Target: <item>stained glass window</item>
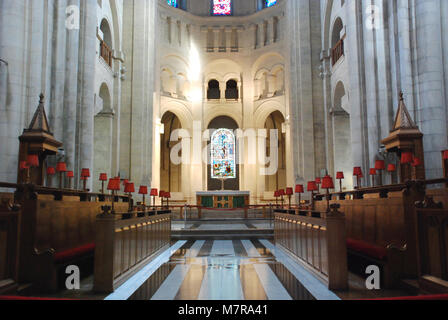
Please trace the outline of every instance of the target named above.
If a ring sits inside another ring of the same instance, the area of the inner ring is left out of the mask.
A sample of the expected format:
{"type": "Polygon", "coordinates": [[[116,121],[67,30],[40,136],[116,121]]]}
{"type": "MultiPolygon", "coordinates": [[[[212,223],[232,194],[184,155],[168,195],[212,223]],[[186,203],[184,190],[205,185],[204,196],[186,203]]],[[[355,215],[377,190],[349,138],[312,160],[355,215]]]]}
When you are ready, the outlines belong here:
{"type": "Polygon", "coordinates": [[[277,2],[277,0],[266,0],[265,3],[266,8],[270,7],[276,4],[277,2]]]}
{"type": "Polygon", "coordinates": [[[213,0],[213,15],[231,15],[232,11],[231,6],[231,0],[213,0]]]}
{"type": "Polygon", "coordinates": [[[167,0],[168,5],[172,6],[173,7],[178,8],[178,1],[176,0],[167,0]]]}
{"type": "Polygon", "coordinates": [[[219,129],[214,132],[211,139],[211,152],[212,178],[216,179],[223,178],[229,178],[231,179],[236,178],[235,149],[235,137],[232,131],[227,129],[219,129]]]}

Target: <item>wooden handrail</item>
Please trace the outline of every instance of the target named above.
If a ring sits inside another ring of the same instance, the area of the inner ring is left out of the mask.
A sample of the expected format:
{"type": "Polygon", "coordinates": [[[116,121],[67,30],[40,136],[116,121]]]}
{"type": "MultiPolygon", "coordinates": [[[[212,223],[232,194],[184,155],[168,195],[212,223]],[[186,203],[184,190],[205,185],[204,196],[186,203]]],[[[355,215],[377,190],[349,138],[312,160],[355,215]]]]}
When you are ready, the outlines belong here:
{"type": "Polygon", "coordinates": [[[112,66],[112,51],[106,43],[105,41],[101,41],[100,50],[100,55],[111,68],[112,66]]]}
{"type": "Polygon", "coordinates": [[[334,66],[344,54],[344,39],[340,39],[332,49],[332,66],[334,66]]]}

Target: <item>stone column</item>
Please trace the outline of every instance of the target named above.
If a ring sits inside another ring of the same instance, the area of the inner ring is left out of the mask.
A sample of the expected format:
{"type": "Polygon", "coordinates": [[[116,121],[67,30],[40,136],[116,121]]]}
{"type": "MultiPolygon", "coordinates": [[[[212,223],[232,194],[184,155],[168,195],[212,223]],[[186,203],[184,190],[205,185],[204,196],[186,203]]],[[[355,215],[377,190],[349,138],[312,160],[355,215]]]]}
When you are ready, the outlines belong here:
{"type": "Polygon", "coordinates": [[[416,16],[418,71],[420,102],[419,119],[418,123],[424,135],[424,144],[426,171],[428,179],[437,178],[442,176],[442,168],[440,158],[440,151],[444,149],[448,144],[447,137],[447,112],[446,107],[447,99],[444,85],[443,62],[446,58],[443,53],[442,42],[441,14],[442,10],[441,2],[446,0],[432,0],[430,1],[415,1],[416,16]]]}
{"type": "MultiPolygon", "coordinates": [[[[79,68],[81,81],[80,82],[81,86],[78,87],[79,100],[80,104],[78,107],[80,113],[79,117],[80,121],[79,127],[78,154],[79,158],[77,160],[78,166],[77,170],[79,178],[80,169],[85,168],[93,169],[93,145],[94,123],[94,92],[95,80],[92,74],[92,70],[95,70],[96,64],[96,51],[97,3],[94,1],[85,0],[81,2],[81,16],[80,33],[81,45],[80,60],[81,64],[79,68]]],[[[87,188],[92,189],[92,179],[89,178],[87,188]]]]}
{"type": "MultiPolygon", "coordinates": [[[[77,161],[76,156],[77,151],[76,144],[76,131],[78,112],[77,104],[78,84],[78,79],[77,77],[79,69],[79,30],[76,26],[76,23],[81,21],[72,21],[75,23],[75,27],[65,29],[66,35],[66,43],[65,84],[63,108],[63,121],[64,129],[62,143],[63,141],[66,156],[65,158],[68,168],[74,170],[77,161]]],[[[80,7],[80,0],[70,0],[66,2],[75,10],[80,7]]]]}
{"type": "MultiPolygon", "coordinates": [[[[26,91],[26,87],[23,83],[26,64],[25,63],[25,29],[27,25],[25,15],[28,2],[24,0],[10,1],[0,1],[0,57],[3,61],[0,66],[1,67],[0,102],[0,136],[2,140],[1,144],[0,161],[2,164],[0,171],[0,181],[16,182],[17,176],[17,167],[19,144],[18,137],[21,133],[25,124],[22,118],[26,108],[24,96],[26,91]]],[[[35,106],[37,106],[38,96],[35,96],[35,106]]]]}

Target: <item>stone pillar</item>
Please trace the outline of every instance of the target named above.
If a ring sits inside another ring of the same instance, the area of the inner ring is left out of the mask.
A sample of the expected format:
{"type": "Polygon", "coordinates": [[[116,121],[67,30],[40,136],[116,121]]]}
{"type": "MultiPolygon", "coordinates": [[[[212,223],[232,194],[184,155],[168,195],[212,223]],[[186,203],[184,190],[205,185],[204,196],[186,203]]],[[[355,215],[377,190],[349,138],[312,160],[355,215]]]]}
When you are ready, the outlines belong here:
{"type": "MultiPolygon", "coordinates": [[[[63,118],[64,132],[62,141],[64,146],[66,158],[65,158],[68,168],[74,170],[76,165],[77,158],[76,137],[76,133],[78,110],[77,106],[78,86],[78,77],[73,75],[78,75],[79,68],[79,64],[78,60],[79,56],[79,28],[71,28],[66,30],[66,61],[65,65],[66,69],[65,76],[65,84],[63,108],[63,118]]],[[[69,0],[67,4],[74,7],[71,8],[79,8],[80,4],[80,0],[69,0]]],[[[75,24],[78,21],[74,21],[75,24]]]]}
{"type": "MultiPolygon", "coordinates": [[[[80,115],[79,134],[78,155],[79,155],[77,172],[79,177],[80,170],[83,168],[88,168],[92,170],[93,164],[94,105],[95,80],[92,74],[92,70],[95,70],[96,64],[96,50],[97,6],[96,1],[81,1],[81,13],[80,38],[82,42],[81,47],[83,49],[80,53],[82,63],[79,68],[81,81],[80,82],[81,86],[78,89],[80,105],[79,106],[80,115]]],[[[89,178],[87,188],[92,189],[92,179],[89,178]]]]}
{"type": "Polygon", "coordinates": [[[420,102],[419,119],[418,124],[424,135],[425,157],[427,179],[439,178],[442,174],[442,168],[440,160],[440,151],[444,149],[448,145],[447,136],[447,111],[446,107],[447,99],[444,85],[443,62],[446,58],[443,53],[442,43],[441,6],[441,0],[434,0],[430,1],[416,1],[416,23],[418,64],[417,67],[418,73],[420,102]]]}
{"type": "MultiPolygon", "coordinates": [[[[3,61],[0,66],[1,70],[0,109],[0,130],[1,144],[0,161],[2,164],[0,171],[0,181],[12,182],[16,182],[17,178],[17,161],[19,149],[19,144],[18,137],[26,125],[23,116],[27,109],[25,102],[26,87],[23,82],[26,69],[25,58],[25,29],[28,25],[25,16],[28,1],[22,0],[15,1],[1,1],[0,6],[0,57],[3,61]]],[[[37,107],[38,95],[35,95],[33,107],[37,107]]]]}

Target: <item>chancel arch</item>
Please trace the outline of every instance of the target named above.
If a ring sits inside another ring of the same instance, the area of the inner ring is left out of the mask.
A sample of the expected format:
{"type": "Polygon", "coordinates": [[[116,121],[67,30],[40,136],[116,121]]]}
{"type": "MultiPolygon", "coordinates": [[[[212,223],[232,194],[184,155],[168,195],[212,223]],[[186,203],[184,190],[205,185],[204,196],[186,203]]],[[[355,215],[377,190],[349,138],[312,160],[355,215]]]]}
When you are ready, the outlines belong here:
{"type": "Polygon", "coordinates": [[[172,112],[168,111],[163,116],[161,120],[161,124],[163,127],[163,133],[161,133],[160,146],[160,189],[169,192],[178,193],[182,192],[182,164],[177,164],[171,160],[170,156],[172,148],[180,142],[176,141],[171,142],[171,137],[174,131],[177,130],[182,129],[181,120],[172,112]]]}
{"type": "Polygon", "coordinates": [[[273,111],[266,119],[264,128],[266,131],[266,150],[265,155],[267,164],[262,164],[267,170],[265,177],[265,191],[270,192],[285,188],[287,187],[286,170],[286,135],[283,131],[285,120],[282,113],[278,111],[273,111]],[[271,143],[271,135],[274,139],[277,134],[277,145],[271,143]],[[276,170],[271,169],[277,167],[276,170]]]}

